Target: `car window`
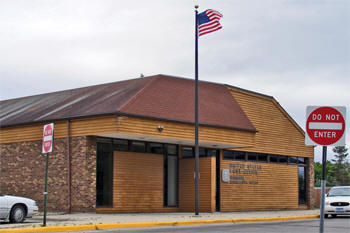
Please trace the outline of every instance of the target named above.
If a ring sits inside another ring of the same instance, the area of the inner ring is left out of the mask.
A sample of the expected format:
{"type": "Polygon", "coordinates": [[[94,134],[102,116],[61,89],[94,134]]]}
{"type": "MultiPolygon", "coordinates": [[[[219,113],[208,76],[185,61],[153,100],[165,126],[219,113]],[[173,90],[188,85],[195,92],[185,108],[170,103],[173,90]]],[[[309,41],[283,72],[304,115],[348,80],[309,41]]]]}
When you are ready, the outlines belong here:
{"type": "Polygon", "coordinates": [[[331,190],[329,191],[327,196],[331,197],[332,196],[350,196],[350,188],[331,188],[331,190]]]}

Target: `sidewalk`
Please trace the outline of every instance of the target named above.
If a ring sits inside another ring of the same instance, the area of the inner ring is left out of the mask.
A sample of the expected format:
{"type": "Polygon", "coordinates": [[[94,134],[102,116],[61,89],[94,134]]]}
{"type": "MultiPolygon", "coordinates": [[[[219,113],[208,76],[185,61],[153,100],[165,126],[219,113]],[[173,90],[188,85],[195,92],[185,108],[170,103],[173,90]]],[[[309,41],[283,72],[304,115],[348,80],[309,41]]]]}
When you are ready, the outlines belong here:
{"type": "Polygon", "coordinates": [[[108,214],[84,213],[74,213],[70,214],[54,213],[49,213],[47,216],[46,228],[42,227],[43,219],[42,213],[30,219],[26,219],[24,223],[18,224],[13,224],[0,222],[0,233],[7,232],[32,232],[67,231],[87,230],[112,228],[129,227],[159,226],[164,225],[204,224],[230,222],[234,223],[241,222],[268,221],[284,221],[302,219],[318,218],[319,210],[293,210],[291,211],[265,211],[243,212],[227,212],[201,213],[197,216],[192,213],[132,213],[126,214],[122,213],[108,214]]]}

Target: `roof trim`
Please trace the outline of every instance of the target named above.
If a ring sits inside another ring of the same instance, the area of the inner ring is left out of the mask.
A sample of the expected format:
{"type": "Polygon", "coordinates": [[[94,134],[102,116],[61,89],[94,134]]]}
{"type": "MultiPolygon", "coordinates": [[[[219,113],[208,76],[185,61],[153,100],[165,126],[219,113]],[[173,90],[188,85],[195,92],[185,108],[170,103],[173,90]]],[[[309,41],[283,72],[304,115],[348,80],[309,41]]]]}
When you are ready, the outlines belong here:
{"type": "Polygon", "coordinates": [[[275,98],[272,96],[268,95],[253,91],[238,87],[226,84],[223,84],[226,86],[231,88],[236,89],[240,91],[245,92],[252,94],[257,95],[264,97],[271,98],[275,98]]]}
{"type": "MultiPolygon", "coordinates": [[[[70,117],[47,120],[32,122],[25,122],[17,124],[7,125],[0,125],[0,129],[11,127],[26,125],[33,124],[39,124],[47,122],[60,121],[89,118],[96,117],[109,116],[113,115],[120,116],[133,117],[137,117],[152,120],[159,120],[167,122],[173,122],[178,123],[189,124],[193,125],[196,123],[193,122],[177,120],[168,119],[164,118],[153,117],[135,114],[131,114],[118,111],[116,112],[112,112],[108,113],[98,114],[79,116],[74,116],[70,117]]],[[[222,125],[206,124],[201,123],[198,125],[202,126],[206,126],[225,129],[235,130],[239,131],[255,133],[259,131],[255,130],[252,130],[233,127],[221,126],[222,125]]]]}

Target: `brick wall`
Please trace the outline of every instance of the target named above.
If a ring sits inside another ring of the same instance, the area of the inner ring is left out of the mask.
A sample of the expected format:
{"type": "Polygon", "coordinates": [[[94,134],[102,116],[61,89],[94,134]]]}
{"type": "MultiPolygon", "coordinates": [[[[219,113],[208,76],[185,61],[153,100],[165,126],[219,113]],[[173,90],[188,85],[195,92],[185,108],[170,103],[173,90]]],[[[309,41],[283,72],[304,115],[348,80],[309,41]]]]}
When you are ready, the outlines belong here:
{"type": "Polygon", "coordinates": [[[71,181],[72,179],[71,186],[72,211],[94,211],[96,202],[96,137],[76,137],[71,139],[71,181]]]}
{"type": "MultiPolygon", "coordinates": [[[[31,198],[35,200],[42,211],[44,195],[43,196],[44,188],[45,166],[46,162],[45,157],[41,152],[41,141],[32,141],[30,142],[23,142],[3,144],[1,146],[1,162],[0,189],[0,193],[12,195],[17,195],[31,198]]],[[[49,154],[48,179],[48,191],[47,206],[48,210],[63,211],[67,211],[67,203],[68,197],[66,157],[66,139],[57,139],[54,143],[53,152],[49,154]]]]}
{"type": "MultiPolygon", "coordinates": [[[[314,188],[313,197],[314,201],[313,206],[315,208],[320,208],[321,196],[321,187],[316,187],[314,188]]],[[[326,187],[325,191],[326,195],[330,189],[330,187],[326,187]]]]}
{"type": "Polygon", "coordinates": [[[315,192],[314,187],[314,162],[313,158],[308,158],[307,161],[307,197],[308,207],[309,209],[313,209],[317,200],[316,200],[314,192],[315,192]]]}
{"type": "MultiPolygon", "coordinates": [[[[21,142],[0,144],[0,193],[12,195],[24,196],[34,199],[39,207],[40,211],[42,211],[44,195],[45,157],[41,152],[41,140],[37,141],[21,142]]],[[[72,211],[89,211],[94,210],[95,203],[96,151],[95,137],[75,137],[71,139],[71,158],[72,186],[71,190],[72,202],[72,211]]],[[[60,211],[65,212],[69,211],[69,202],[67,177],[68,173],[67,150],[67,138],[55,139],[53,152],[49,154],[48,192],[47,207],[48,211],[60,211]]]]}

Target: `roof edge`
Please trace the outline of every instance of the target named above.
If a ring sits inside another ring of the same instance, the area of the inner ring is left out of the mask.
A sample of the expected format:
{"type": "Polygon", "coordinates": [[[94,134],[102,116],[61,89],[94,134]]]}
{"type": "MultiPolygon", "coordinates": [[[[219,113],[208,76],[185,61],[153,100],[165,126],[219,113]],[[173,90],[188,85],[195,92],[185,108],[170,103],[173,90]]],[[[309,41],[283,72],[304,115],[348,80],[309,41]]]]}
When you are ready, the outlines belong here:
{"type": "Polygon", "coordinates": [[[87,86],[84,86],[72,88],[61,90],[59,90],[51,92],[47,92],[31,95],[19,97],[7,99],[0,100],[0,103],[5,101],[22,99],[25,98],[34,97],[44,95],[53,94],[63,92],[76,90],[93,87],[99,86],[112,84],[122,82],[135,80],[140,79],[153,77],[154,76],[150,76],[146,77],[141,77],[129,79],[124,79],[117,81],[109,82],[105,83],[95,84],[87,86]]]}
{"type": "Polygon", "coordinates": [[[240,91],[246,92],[250,94],[258,95],[264,97],[271,98],[275,98],[272,96],[268,95],[257,92],[242,88],[226,84],[223,84],[226,86],[231,88],[236,89],[240,91]]]}
{"type": "MultiPolygon", "coordinates": [[[[136,114],[132,114],[120,112],[118,114],[122,115],[123,116],[136,117],[153,120],[160,120],[168,122],[172,122],[188,124],[194,125],[196,123],[194,122],[188,121],[184,121],[171,119],[156,117],[147,116],[143,115],[136,114]]],[[[254,133],[258,132],[257,130],[253,130],[241,128],[235,127],[231,127],[219,125],[209,124],[203,123],[199,123],[200,126],[206,126],[219,128],[226,129],[235,130],[239,131],[250,132],[254,133]]]]}
{"type": "MultiPolygon", "coordinates": [[[[168,122],[172,122],[195,125],[194,124],[196,123],[188,121],[183,121],[170,119],[146,116],[142,115],[125,113],[120,111],[116,111],[118,112],[112,112],[108,113],[98,114],[79,116],[72,116],[64,118],[61,118],[46,120],[31,122],[25,122],[17,124],[5,125],[0,125],[0,129],[4,129],[10,127],[22,126],[25,125],[40,124],[53,121],[64,121],[78,119],[97,117],[116,115],[131,117],[136,117],[153,120],[159,120],[168,122]]],[[[218,128],[234,130],[248,132],[255,133],[259,132],[256,130],[252,130],[234,127],[230,127],[218,125],[211,124],[199,123],[200,126],[206,126],[218,128]]]]}

